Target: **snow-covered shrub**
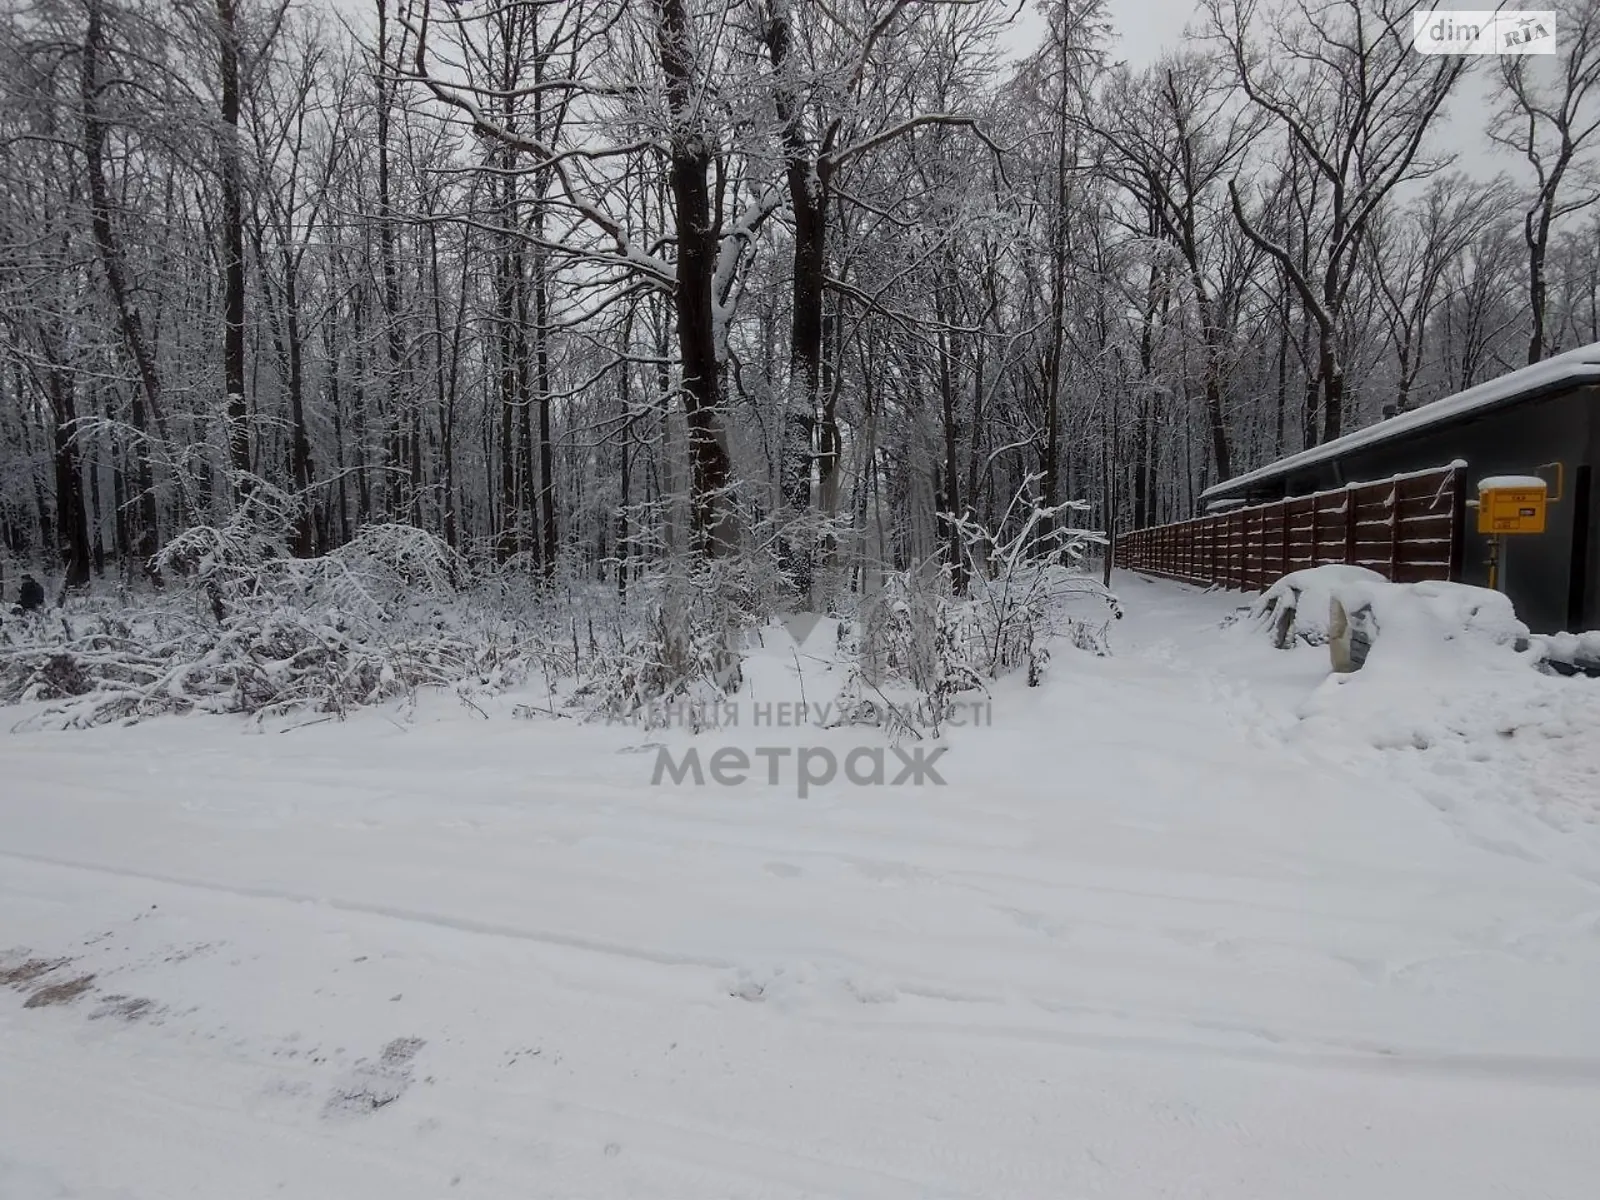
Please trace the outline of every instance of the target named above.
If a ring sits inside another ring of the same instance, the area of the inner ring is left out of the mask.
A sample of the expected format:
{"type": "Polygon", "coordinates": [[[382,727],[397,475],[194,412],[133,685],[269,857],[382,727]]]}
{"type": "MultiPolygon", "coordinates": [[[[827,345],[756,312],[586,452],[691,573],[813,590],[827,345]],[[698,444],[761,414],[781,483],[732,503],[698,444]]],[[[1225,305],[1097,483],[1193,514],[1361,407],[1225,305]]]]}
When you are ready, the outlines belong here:
{"type": "Polygon", "coordinates": [[[723,497],[738,510],[742,544],[739,552],[711,559],[688,557],[659,540],[649,542],[642,530],[667,528],[649,506],[630,508],[631,553],[652,555],[655,567],[628,585],[626,610],[619,613],[593,671],[587,673],[572,699],[592,715],[609,719],[625,718],[649,725],[659,720],[680,722],[699,705],[716,704],[739,690],[743,682],[741,651],[747,639],[779,613],[792,611],[798,602],[834,607],[833,589],[848,571],[839,552],[842,524],[822,519],[802,525],[759,512],[736,488],[723,497]],[[794,572],[799,551],[804,550],[810,588],[803,597],[794,572]]]}
{"type": "Polygon", "coordinates": [[[318,558],[291,558],[285,546],[296,513],[292,500],[264,486],[250,493],[226,525],[192,527],[169,542],[157,559],[161,570],[175,574],[186,586],[204,592],[219,623],[248,611],[261,611],[286,603],[313,607],[351,624],[386,625],[440,599],[454,599],[469,574],[464,560],[438,537],[413,526],[395,523],[366,526],[348,543],[318,558]]]}
{"type": "Polygon", "coordinates": [[[34,719],[43,723],[82,726],[190,710],[274,715],[296,710],[341,714],[355,707],[409,695],[420,687],[501,688],[522,680],[536,656],[518,632],[493,622],[473,621],[459,591],[467,568],[441,540],[411,526],[381,525],[362,530],[350,543],[321,558],[296,559],[283,552],[296,509],[290,499],[260,484],[247,490],[246,498],[226,524],[188,529],[166,545],[157,565],[171,585],[158,601],[125,611],[70,611],[30,624],[22,639],[0,649],[0,702],[54,701],[34,719]]]}
{"type": "Polygon", "coordinates": [[[1065,638],[1076,648],[1107,654],[1107,620],[1084,615],[1083,600],[1114,618],[1121,615],[1116,596],[1082,570],[1085,548],[1104,542],[1101,534],[1067,525],[1061,517],[1085,508],[1081,501],[1046,507],[1030,496],[1036,477],[1025,480],[995,531],[968,517],[953,521],[964,555],[965,596],[954,594],[954,569],[930,561],[884,577],[881,588],[859,606],[858,668],[847,684],[844,697],[868,717],[905,703],[907,690],[913,695],[912,710],[926,713],[935,732],[960,693],[985,688],[986,682],[1025,668],[1030,686],[1040,683],[1055,639],[1065,638]]]}
{"type": "Polygon", "coordinates": [[[973,660],[974,636],[970,603],[952,596],[948,571],[930,559],[907,571],[890,573],[883,578],[880,588],[857,608],[856,660],[835,704],[847,720],[875,725],[907,712],[922,712],[935,732],[950,711],[955,695],[983,688],[985,676],[973,660]]]}
{"type": "Polygon", "coordinates": [[[469,575],[465,561],[439,537],[409,525],[395,523],[364,527],[349,543],[313,560],[292,560],[278,560],[277,567],[303,580],[317,603],[371,622],[386,622],[437,600],[456,598],[469,575]]]}
{"type": "Polygon", "coordinates": [[[855,564],[852,551],[857,539],[854,517],[849,513],[832,515],[814,511],[755,519],[749,523],[759,560],[768,564],[775,574],[772,582],[779,584],[788,600],[810,611],[832,611],[849,603],[848,595],[855,564]]]}
{"type": "Polygon", "coordinates": [[[1116,619],[1122,615],[1116,596],[1082,569],[1087,548],[1106,544],[1102,533],[1072,526],[1063,519],[1087,509],[1087,503],[1075,500],[1047,508],[1030,494],[1040,476],[1024,480],[995,531],[986,528],[970,517],[951,519],[963,548],[970,578],[968,593],[976,624],[976,666],[992,679],[1026,664],[1031,685],[1037,684],[1048,659],[1048,642],[1065,634],[1079,647],[1105,652],[1105,622],[1088,620],[1075,608],[1086,598],[1116,619]]]}
{"type": "Polygon", "coordinates": [[[636,719],[647,725],[666,719],[665,703],[692,705],[718,703],[742,687],[740,646],[747,633],[770,617],[773,579],[762,556],[747,554],[729,558],[673,564],[633,584],[632,594],[643,615],[630,629],[619,629],[615,646],[599,654],[594,672],[576,691],[574,700],[595,717],[636,719]]]}
{"type": "Polygon", "coordinates": [[[288,538],[301,509],[297,499],[253,476],[239,474],[232,481],[244,498],[221,526],[198,525],[181,532],[164,546],[152,564],[159,574],[173,573],[205,595],[216,621],[225,621],[235,600],[260,592],[264,584],[260,574],[268,564],[288,557],[288,538]]]}
{"type": "Polygon", "coordinates": [[[101,632],[74,638],[53,638],[0,653],[0,703],[59,701],[37,717],[43,723],[79,727],[170,712],[202,711],[267,716],[297,710],[342,714],[352,708],[406,695],[425,685],[504,685],[525,675],[528,660],[521,647],[433,633],[379,635],[368,627],[356,627],[335,614],[282,606],[231,615],[220,625],[196,619],[186,634],[168,639],[118,637],[101,632]]]}

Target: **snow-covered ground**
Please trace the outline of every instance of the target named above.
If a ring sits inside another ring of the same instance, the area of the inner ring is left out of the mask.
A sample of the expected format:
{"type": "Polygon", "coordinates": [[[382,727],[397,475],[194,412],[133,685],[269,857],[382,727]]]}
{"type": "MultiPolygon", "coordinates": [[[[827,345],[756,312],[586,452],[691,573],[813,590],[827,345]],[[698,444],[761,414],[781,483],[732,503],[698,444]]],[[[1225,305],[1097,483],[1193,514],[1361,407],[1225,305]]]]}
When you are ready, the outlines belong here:
{"type": "Polygon", "coordinates": [[[283,732],[197,715],[85,732],[0,735],[0,1199],[124,1200],[841,1197],[1577,1198],[1594,1195],[1600,1164],[1600,682],[1508,672],[1438,685],[1365,673],[1328,681],[1325,650],[1273,651],[1261,632],[1218,623],[1242,598],[1125,577],[1112,659],[1060,650],[1043,688],[997,687],[991,725],[950,729],[935,786],[767,786],[651,782],[660,750],[881,745],[866,731],[752,724],[754,703],[827,699],[839,673],[774,630],[749,666],[740,727],[690,735],[513,715],[515,695],[480,713],[446,698],[283,732]]]}

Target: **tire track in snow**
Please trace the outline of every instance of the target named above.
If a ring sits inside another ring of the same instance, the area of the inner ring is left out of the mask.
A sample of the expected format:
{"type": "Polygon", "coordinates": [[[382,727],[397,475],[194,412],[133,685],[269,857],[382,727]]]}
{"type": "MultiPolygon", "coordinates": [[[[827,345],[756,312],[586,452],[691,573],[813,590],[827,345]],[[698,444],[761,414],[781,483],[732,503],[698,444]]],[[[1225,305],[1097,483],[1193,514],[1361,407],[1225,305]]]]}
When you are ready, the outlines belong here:
{"type": "MultiPolygon", "coordinates": [[[[1593,1090],[1600,1085],[1600,1057],[1477,1054],[1419,1050],[1356,1042],[1307,1040],[1299,1047],[1247,1046],[1143,1032],[1123,1034],[982,1023],[907,1020],[895,1023],[896,1031],[942,1037],[973,1038],[1116,1053],[1181,1056],[1255,1063],[1277,1067],[1328,1069],[1399,1076],[1472,1077],[1593,1090]]],[[[870,1031],[874,1024],[818,1016],[811,1018],[815,1023],[870,1031]]],[[[1278,1040],[1271,1031],[1242,1027],[1227,1031],[1268,1041],[1278,1040]]]]}
{"type": "MultiPolygon", "coordinates": [[[[1169,1053],[1291,1067],[1328,1068],[1401,1074],[1472,1075],[1530,1082],[1587,1085],[1600,1084],[1600,1059],[1458,1054],[1334,1040],[1246,1025],[1221,1026],[1172,1014],[1139,1014],[1094,1009],[1044,996],[963,990],[914,981],[897,981],[894,989],[903,996],[966,1007],[1000,1006],[1017,998],[1054,1017],[1088,1016],[1148,1025],[1151,1020],[1168,1021],[1196,1035],[1180,1036],[1144,1031],[1123,1033],[1014,1026],[964,1019],[961,1023],[900,1019],[889,1022],[901,1032],[1030,1042],[1118,1053],[1169,1053]],[[1285,1045],[1242,1046],[1221,1040],[1231,1035],[1285,1045]]],[[[394,907],[312,897],[270,889],[241,887],[2,850],[0,857],[65,871],[145,881],[181,889],[344,912],[464,933],[554,946],[665,966],[684,966],[721,971],[738,969],[731,960],[670,953],[554,933],[452,918],[394,907]]],[[[831,1017],[819,1010],[793,1014],[807,1024],[866,1029],[865,1023],[831,1017]]]]}
{"type": "Polygon", "coordinates": [[[448,916],[395,906],[371,904],[328,897],[308,896],[275,889],[233,885],[13,851],[0,851],[0,857],[54,868],[150,882],[180,888],[239,897],[310,906],[450,930],[458,932],[538,943],[670,967],[684,966],[717,970],[729,970],[739,965],[730,959],[670,952],[549,931],[448,916]]]}

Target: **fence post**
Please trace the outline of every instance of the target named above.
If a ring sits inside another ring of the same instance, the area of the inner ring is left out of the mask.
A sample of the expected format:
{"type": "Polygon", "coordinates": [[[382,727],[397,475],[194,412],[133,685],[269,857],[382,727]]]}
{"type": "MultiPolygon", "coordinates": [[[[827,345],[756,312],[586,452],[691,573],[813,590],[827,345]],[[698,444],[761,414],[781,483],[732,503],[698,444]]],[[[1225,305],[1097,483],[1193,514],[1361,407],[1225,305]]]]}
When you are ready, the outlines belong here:
{"type": "Polygon", "coordinates": [[[1241,509],[1239,519],[1239,546],[1238,586],[1241,591],[1248,589],[1248,553],[1249,531],[1249,514],[1248,509],[1241,509]]]}
{"type": "Polygon", "coordinates": [[[1252,536],[1252,523],[1256,524],[1258,534],[1261,512],[1251,514],[1247,509],[1244,524],[1244,542],[1242,564],[1243,590],[1251,590],[1255,583],[1255,577],[1251,551],[1260,540],[1258,536],[1252,536]]]}
{"type": "Polygon", "coordinates": [[[1267,509],[1264,507],[1257,512],[1256,549],[1254,567],[1249,577],[1251,590],[1262,589],[1266,573],[1266,549],[1267,509]]]}
{"type": "Polygon", "coordinates": [[[1355,558],[1357,493],[1356,486],[1348,483],[1345,488],[1345,521],[1343,563],[1351,566],[1355,558]]]}
{"type": "Polygon", "coordinates": [[[1237,513],[1237,519],[1235,523],[1237,528],[1236,540],[1238,548],[1238,561],[1234,579],[1235,584],[1239,590],[1244,590],[1244,574],[1246,527],[1246,512],[1242,507],[1237,513]]]}
{"type": "Polygon", "coordinates": [[[1250,547],[1254,550],[1245,572],[1245,585],[1253,590],[1261,586],[1261,577],[1266,571],[1266,563],[1262,562],[1262,555],[1266,554],[1267,544],[1267,509],[1262,509],[1256,512],[1256,532],[1250,540],[1250,547]]]}
{"type": "Polygon", "coordinates": [[[1450,504],[1451,518],[1448,580],[1461,581],[1464,566],[1466,526],[1466,490],[1460,486],[1460,472],[1451,467],[1447,483],[1450,489],[1450,504]]]}
{"type": "Polygon", "coordinates": [[[1235,512],[1229,512],[1223,518],[1224,525],[1219,541],[1219,570],[1221,585],[1231,591],[1234,585],[1232,552],[1236,517],[1235,512]]]}
{"type": "Polygon", "coordinates": [[[1252,512],[1247,508],[1241,510],[1240,533],[1240,551],[1239,582],[1241,591],[1249,590],[1251,579],[1250,556],[1252,512]]]}
{"type": "Polygon", "coordinates": [[[1290,513],[1291,501],[1286,496],[1278,507],[1281,522],[1280,531],[1280,548],[1278,577],[1289,574],[1290,528],[1290,513]]]}
{"type": "Polygon", "coordinates": [[[1389,579],[1393,582],[1398,582],[1398,572],[1400,548],[1401,483],[1397,477],[1393,484],[1393,489],[1390,495],[1390,516],[1389,579]]]}
{"type": "Polygon", "coordinates": [[[1228,590],[1234,590],[1239,586],[1238,571],[1238,562],[1235,557],[1236,548],[1242,545],[1242,534],[1241,529],[1242,509],[1229,514],[1225,546],[1224,573],[1228,590]]]}

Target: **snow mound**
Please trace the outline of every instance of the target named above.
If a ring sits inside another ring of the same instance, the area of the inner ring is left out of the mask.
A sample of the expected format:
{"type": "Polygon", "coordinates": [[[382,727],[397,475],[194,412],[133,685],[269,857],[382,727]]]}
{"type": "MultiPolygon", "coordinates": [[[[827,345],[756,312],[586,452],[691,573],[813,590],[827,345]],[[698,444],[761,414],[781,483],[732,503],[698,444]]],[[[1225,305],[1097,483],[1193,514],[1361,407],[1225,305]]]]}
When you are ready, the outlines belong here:
{"type": "Polygon", "coordinates": [[[1600,670],[1600,631],[1592,631],[1579,634],[1564,632],[1548,635],[1536,635],[1533,640],[1540,650],[1544,661],[1591,671],[1600,670]]]}
{"type": "Polygon", "coordinates": [[[1387,583],[1383,576],[1367,568],[1343,565],[1325,565],[1291,573],[1282,577],[1257,600],[1250,610],[1251,619],[1272,629],[1275,644],[1285,649],[1298,640],[1313,645],[1325,645],[1329,638],[1331,602],[1336,596],[1349,595],[1387,583]]]}
{"type": "Polygon", "coordinates": [[[1483,478],[1477,484],[1480,493],[1491,490],[1536,490],[1547,489],[1549,485],[1545,479],[1536,475],[1500,475],[1483,478]]]}
{"type": "Polygon", "coordinates": [[[1593,736],[1600,727],[1600,680],[1554,675],[1533,668],[1542,656],[1536,644],[1521,650],[1491,638],[1449,633],[1421,603],[1389,620],[1360,671],[1330,675],[1299,707],[1300,735],[1337,760],[1351,761],[1364,752],[1384,751],[1387,778],[1408,778],[1431,803],[1461,822],[1487,845],[1526,847],[1518,852],[1556,859],[1585,858],[1579,850],[1548,839],[1580,829],[1600,837],[1600,745],[1593,736]]]}
{"type": "Polygon", "coordinates": [[[1404,585],[1385,583],[1366,592],[1380,632],[1401,634],[1408,639],[1395,649],[1427,644],[1436,646],[1460,640],[1472,645],[1515,649],[1520,653],[1530,646],[1530,629],[1517,618],[1511,600],[1502,593],[1466,584],[1441,581],[1428,581],[1404,585]]]}
{"type": "Polygon", "coordinates": [[[1600,681],[1541,669],[1546,660],[1600,647],[1595,635],[1532,636],[1503,594],[1452,582],[1394,584],[1360,568],[1324,567],[1284,577],[1251,608],[1254,621],[1269,628],[1280,648],[1330,641],[1330,605],[1337,599],[1361,636],[1366,655],[1358,670],[1328,675],[1306,697],[1286,699],[1295,718],[1292,738],[1336,771],[1367,763],[1377,780],[1407,782],[1470,841],[1486,849],[1524,859],[1557,863],[1600,883],[1592,859],[1600,834],[1600,681]]]}
{"type": "Polygon", "coordinates": [[[1360,671],[1331,677],[1308,699],[1301,716],[1376,748],[1425,750],[1453,742],[1471,751],[1470,757],[1487,756],[1493,747],[1515,737],[1563,737],[1572,732],[1572,715],[1561,690],[1552,688],[1552,680],[1534,669],[1543,653],[1504,595],[1468,585],[1440,582],[1399,585],[1383,581],[1350,580],[1347,576],[1332,592],[1350,613],[1364,612],[1375,634],[1360,671]]]}
{"type": "Polygon", "coordinates": [[[1421,651],[1422,647],[1459,652],[1459,642],[1522,649],[1530,644],[1529,628],[1517,618],[1512,603],[1503,593],[1464,584],[1440,581],[1397,584],[1370,570],[1358,566],[1328,565],[1286,574],[1251,607],[1250,618],[1271,628],[1275,643],[1283,649],[1297,640],[1318,646],[1329,641],[1333,600],[1354,618],[1358,613],[1375,636],[1389,640],[1385,658],[1421,651]]]}
{"type": "Polygon", "coordinates": [[[1276,644],[1286,646],[1301,641],[1317,644],[1328,642],[1331,604],[1338,602],[1368,642],[1359,671],[1331,676],[1305,703],[1300,714],[1332,740],[1350,739],[1368,747],[1425,749],[1452,742],[1477,747],[1509,738],[1526,729],[1564,729],[1570,722],[1558,711],[1546,678],[1533,669],[1543,655],[1504,594],[1464,584],[1436,581],[1397,585],[1362,567],[1326,566],[1287,575],[1264,594],[1251,613],[1257,621],[1271,624],[1276,644]]]}

